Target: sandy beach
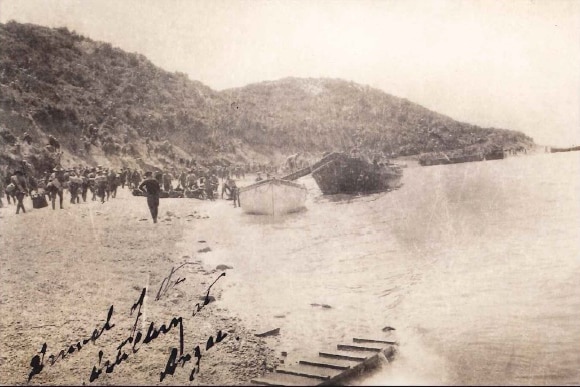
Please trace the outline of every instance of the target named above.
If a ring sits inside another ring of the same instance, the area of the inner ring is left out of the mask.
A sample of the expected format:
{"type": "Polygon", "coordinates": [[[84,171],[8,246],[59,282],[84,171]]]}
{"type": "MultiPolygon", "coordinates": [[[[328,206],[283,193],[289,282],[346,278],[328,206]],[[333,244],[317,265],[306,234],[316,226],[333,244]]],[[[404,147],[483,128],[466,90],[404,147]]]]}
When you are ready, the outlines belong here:
{"type": "Polygon", "coordinates": [[[497,386],[580,385],[580,21],[580,1],[234,1],[142,1],[0,0],[0,277],[0,385],[390,385],[497,386]],[[64,188],[64,208],[32,208],[38,197],[24,197],[25,213],[16,214],[17,203],[8,204],[4,192],[17,196],[20,210],[24,193],[39,188],[55,194],[64,188]],[[120,187],[116,198],[71,204],[70,198],[88,185],[102,194],[122,181],[138,191],[120,187]],[[220,198],[206,200],[205,188],[217,186],[220,198]],[[240,205],[220,197],[226,184],[240,205]]]}
{"type": "Polygon", "coordinates": [[[33,209],[29,198],[25,199],[26,214],[16,215],[14,203],[0,208],[0,271],[3,284],[0,288],[0,371],[2,384],[39,384],[242,384],[274,367],[279,361],[263,339],[256,337],[256,327],[247,326],[220,304],[221,291],[227,284],[230,266],[209,266],[204,259],[236,226],[222,220],[235,211],[231,202],[221,199],[214,202],[191,199],[161,199],[159,223],[153,224],[144,198],[131,196],[128,189],[119,189],[118,197],[103,204],[95,201],[72,205],[65,194],[65,209],[33,209]],[[176,355],[172,362],[170,358],[173,348],[176,355]]]}

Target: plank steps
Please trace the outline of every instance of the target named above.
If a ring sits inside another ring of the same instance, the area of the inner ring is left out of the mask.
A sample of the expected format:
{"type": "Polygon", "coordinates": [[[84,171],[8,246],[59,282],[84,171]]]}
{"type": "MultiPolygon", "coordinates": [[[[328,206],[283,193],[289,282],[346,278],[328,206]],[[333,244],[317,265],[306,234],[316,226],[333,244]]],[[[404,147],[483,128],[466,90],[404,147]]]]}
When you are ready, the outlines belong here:
{"type": "Polygon", "coordinates": [[[376,367],[380,362],[380,353],[389,361],[393,359],[396,353],[396,341],[381,339],[354,338],[351,344],[338,344],[335,349],[320,351],[318,357],[302,359],[296,364],[280,366],[275,371],[258,378],[252,379],[251,383],[255,385],[326,385],[340,383],[340,381],[357,374],[368,368],[376,367]]]}

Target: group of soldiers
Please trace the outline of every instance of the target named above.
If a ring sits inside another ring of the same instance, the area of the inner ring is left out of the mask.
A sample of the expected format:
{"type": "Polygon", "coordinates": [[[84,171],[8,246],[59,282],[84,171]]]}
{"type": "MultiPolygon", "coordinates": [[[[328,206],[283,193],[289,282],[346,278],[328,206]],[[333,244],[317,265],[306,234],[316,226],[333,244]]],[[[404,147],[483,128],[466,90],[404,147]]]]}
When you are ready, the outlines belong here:
{"type": "MultiPolygon", "coordinates": [[[[64,192],[65,188],[70,192],[70,204],[79,204],[80,200],[87,201],[89,192],[93,201],[99,200],[103,203],[111,198],[115,198],[119,184],[124,187],[125,182],[120,173],[108,168],[99,167],[75,167],[66,170],[58,166],[50,172],[46,172],[38,177],[30,176],[21,170],[16,170],[12,175],[0,180],[0,197],[6,196],[9,205],[13,200],[17,205],[17,214],[21,211],[26,212],[22,201],[25,196],[30,195],[35,191],[35,197],[46,195],[52,203],[52,208],[56,210],[56,203],[58,198],[59,207],[63,210],[64,192]]],[[[0,200],[0,207],[4,205],[0,200]]]]}
{"type": "Polygon", "coordinates": [[[0,207],[4,207],[1,199],[5,196],[10,205],[12,200],[17,207],[15,213],[26,212],[23,202],[24,197],[30,195],[34,200],[38,197],[48,197],[54,211],[58,205],[63,210],[64,191],[68,189],[70,196],[70,204],[76,204],[90,200],[104,203],[110,199],[116,197],[118,187],[125,188],[126,185],[132,191],[144,192],[148,196],[146,187],[142,184],[148,177],[156,180],[159,185],[159,196],[164,190],[165,194],[177,191],[202,192],[204,199],[214,200],[217,195],[219,183],[218,172],[222,178],[222,187],[221,198],[227,193],[227,199],[234,199],[234,206],[239,205],[236,183],[232,176],[216,168],[207,169],[203,168],[193,168],[185,170],[178,174],[175,170],[167,171],[148,172],[147,176],[137,169],[123,168],[119,170],[100,166],[92,167],[80,165],[76,167],[65,169],[59,166],[37,177],[27,174],[23,168],[15,170],[13,174],[5,177],[0,177],[0,207]]]}
{"type": "MultiPolygon", "coordinates": [[[[193,197],[203,199],[216,200],[221,177],[222,185],[221,198],[223,199],[225,193],[228,199],[237,199],[237,187],[232,175],[223,171],[228,171],[219,167],[203,168],[198,168],[194,167],[187,170],[182,170],[181,173],[165,171],[165,172],[160,171],[152,174],[155,179],[160,183],[161,190],[169,197],[193,197]],[[173,185],[174,179],[177,183],[175,187],[173,185]]],[[[240,174],[234,176],[246,176],[240,174]]]]}

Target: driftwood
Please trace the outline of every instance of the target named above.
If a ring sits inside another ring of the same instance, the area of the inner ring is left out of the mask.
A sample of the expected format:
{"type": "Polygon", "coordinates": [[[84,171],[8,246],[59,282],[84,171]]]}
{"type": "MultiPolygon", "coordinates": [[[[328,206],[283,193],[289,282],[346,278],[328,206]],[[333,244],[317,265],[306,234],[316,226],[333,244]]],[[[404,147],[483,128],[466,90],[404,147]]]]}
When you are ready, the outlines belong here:
{"type": "Polygon", "coordinates": [[[257,337],[265,337],[278,335],[280,332],[280,328],[276,328],[262,333],[256,334],[254,335],[257,337]]]}

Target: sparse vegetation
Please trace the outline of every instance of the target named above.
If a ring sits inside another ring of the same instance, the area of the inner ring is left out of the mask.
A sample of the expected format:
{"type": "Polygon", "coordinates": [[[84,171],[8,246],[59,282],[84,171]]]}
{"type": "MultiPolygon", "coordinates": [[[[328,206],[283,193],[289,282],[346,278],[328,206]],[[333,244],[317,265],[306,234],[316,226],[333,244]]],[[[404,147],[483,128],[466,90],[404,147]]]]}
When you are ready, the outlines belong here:
{"type": "Polygon", "coordinates": [[[107,158],[115,165],[127,165],[136,157],[150,164],[172,163],[180,159],[196,158],[212,162],[221,158],[242,161],[258,158],[261,162],[300,151],[318,156],[324,151],[349,149],[356,143],[370,152],[382,152],[395,157],[473,147],[531,147],[534,141],[520,132],[483,128],[459,122],[373,88],[337,79],[303,79],[289,78],[218,92],[180,73],[169,73],[156,67],[142,55],[125,52],[107,43],[93,41],[65,28],[52,29],[33,25],[9,22],[0,26],[0,123],[2,127],[0,151],[14,156],[13,163],[21,161],[23,156],[11,151],[16,139],[28,132],[33,140],[31,155],[45,147],[49,134],[57,137],[68,160],[96,163],[97,158],[107,158]],[[96,136],[89,136],[90,124],[99,130],[96,136]]]}

